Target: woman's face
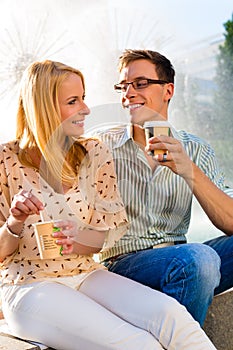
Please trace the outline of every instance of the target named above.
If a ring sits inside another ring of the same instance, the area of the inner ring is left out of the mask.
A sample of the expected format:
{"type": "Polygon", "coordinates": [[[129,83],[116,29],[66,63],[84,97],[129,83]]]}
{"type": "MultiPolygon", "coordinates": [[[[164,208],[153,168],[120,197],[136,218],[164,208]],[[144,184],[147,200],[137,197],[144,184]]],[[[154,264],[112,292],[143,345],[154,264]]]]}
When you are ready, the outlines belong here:
{"type": "Polygon", "coordinates": [[[62,121],[63,130],[66,136],[74,136],[78,137],[84,133],[84,124],[85,116],[89,114],[90,110],[84,102],[84,88],[80,76],[74,73],[70,73],[61,85],[58,92],[58,99],[62,121]]]}

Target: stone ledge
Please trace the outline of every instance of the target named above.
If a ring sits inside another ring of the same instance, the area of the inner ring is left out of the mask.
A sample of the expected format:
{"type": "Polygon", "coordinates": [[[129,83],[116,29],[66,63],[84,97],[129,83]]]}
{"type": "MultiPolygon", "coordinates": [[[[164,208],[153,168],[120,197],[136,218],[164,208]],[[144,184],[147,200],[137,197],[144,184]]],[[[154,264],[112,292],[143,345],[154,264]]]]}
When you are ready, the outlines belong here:
{"type": "MultiPolygon", "coordinates": [[[[0,331],[0,350],[40,350],[40,347],[36,345],[30,343],[14,337],[10,335],[5,334],[0,331]]],[[[4,325],[6,320],[2,319],[0,321],[0,327],[4,325]]],[[[48,348],[44,349],[45,350],[52,350],[54,349],[48,348]]]]}
{"type": "Polygon", "coordinates": [[[225,292],[218,295],[214,297],[213,301],[209,308],[205,322],[203,327],[206,333],[214,344],[218,350],[233,350],[233,319],[232,315],[233,307],[233,288],[225,292]]]}
{"type": "MultiPolygon", "coordinates": [[[[40,350],[39,347],[38,347],[27,342],[25,342],[19,339],[7,335],[0,332],[0,350],[23,350],[40,350]]],[[[2,320],[0,323],[1,326],[2,322],[2,320]]]]}

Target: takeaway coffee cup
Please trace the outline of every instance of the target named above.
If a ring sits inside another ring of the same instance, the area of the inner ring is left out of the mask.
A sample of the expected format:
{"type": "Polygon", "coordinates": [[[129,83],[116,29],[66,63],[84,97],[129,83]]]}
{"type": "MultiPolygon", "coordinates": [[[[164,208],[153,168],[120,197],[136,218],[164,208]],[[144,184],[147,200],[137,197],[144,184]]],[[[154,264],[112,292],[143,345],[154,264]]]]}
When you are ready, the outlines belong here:
{"type": "Polygon", "coordinates": [[[52,234],[59,229],[55,227],[52,221],[47,221],[49,222],[39,222],[34,224],[36,240],[40,255],[41,260],[42,259],[51,259],[59,257],[63,256],[62,255],[62,246],[57,245],[56,242],[56,238],[53,237],[52,234]]]}
{"type": "MultiPolygon", "coordinates": [[[[148,139],[152,137],[161,136],[161,135],[170,136],[171,134],[171,130],[169,122],[165,121],[147,121],[149,122],[145,122],[143,127],[144,127],[145,130],[146,142],[148,145],[148,139]]],[[[157,149],[159,150],[149,151],[151,152],[147,153],[154,156],[158,154],[163,154],[167,152],[165,150],[161,150],[157,149]]]]}

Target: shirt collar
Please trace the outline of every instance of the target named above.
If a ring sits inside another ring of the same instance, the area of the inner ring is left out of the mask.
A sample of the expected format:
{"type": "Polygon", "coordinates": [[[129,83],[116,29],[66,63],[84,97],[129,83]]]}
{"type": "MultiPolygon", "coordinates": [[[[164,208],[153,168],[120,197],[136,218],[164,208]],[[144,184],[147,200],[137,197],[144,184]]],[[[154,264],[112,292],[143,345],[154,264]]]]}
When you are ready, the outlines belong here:
{"type": "Polygon", "coordinates": [[[133,140],[133,125],[131,124],[125,124],[122,129],[122,133],[120,137],[113,147],[113,149],[116,148],[118,148],[124,145],[127,141],[131,139],[133,140]]]}
{"type": "Polygon", "coordinates": [[[171,125],[171,130],[172,136],[176,139],[181,141],[181,138],[178,131],[171,125]]]}
{"type": "MultiPolygon", "coordinates": [[[[121,135],[120,137],[113,147],[113,149],[118,148],[124,145],[127,141],[132,140],[134,143],[133,134],[133,124],[129,123],[130,124],[125,124],[122,129],[121,135]]],[[[177,139],[180,140],[181,140],[180,136],[177,130],[171,125],[170,124],[172,136],[177,139]]]]}

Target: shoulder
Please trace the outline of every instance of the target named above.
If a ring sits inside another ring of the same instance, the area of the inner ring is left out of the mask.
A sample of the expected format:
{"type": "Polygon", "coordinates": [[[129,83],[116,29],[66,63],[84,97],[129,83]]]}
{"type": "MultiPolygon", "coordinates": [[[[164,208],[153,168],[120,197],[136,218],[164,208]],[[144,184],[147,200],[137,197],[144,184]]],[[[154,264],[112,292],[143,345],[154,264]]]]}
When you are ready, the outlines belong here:
{"type": "Polygon", "coordinates": [[[0,149],[1,157],[7,156],[14,155],[12,154],[18,155],[19,149],[19,145],[18,141],[12,141],[7,143],[1,144],[0,145],[0,149]]]}
{"type": "Polygon", "coordinates": [[[201,148],[205,148],[212,149],[210,144],[207,141],[200,137],[191,133],[187,132],[183,130],[178,130],[180,131],[176,131],[178,138],[186,147],[193,146],[191,147],[201,148]]]}
{"type": "Polygon", "coordinates": [[[88,155],[89,160],[92,161],[95,159],[96,161],[100,162],[109,161],[112,157],[110,149],[106,143],[105,143],[101,140],[97,138],[87,138],[82,140],[82,144],[84,148],[85,148],[88,155]]]}
{"type": "Polygon", "coordinates": [[[202,138],[198,136],[188,132],[184,130],[178,130],[180,131],[176,131],[181,141],[183,141],[185,143],[191,142],[192,143],[196,143],[202,145],[208,145],[208,142],[202,138]]]}
{"type": "Polygon", "coordinates": [[[101,150],[106,151],[108,150],[108,146],[100,139],[97,137],[89,138],[83,139],[81,143],[88,153],[95,151],[97,152],[101,150]]]}
{"type": "Polygon", "coordinates": [[[206,162],[208,158],[209,159],[214,159],[216,158],[214,149],[212,147],[209,142],[198,136],[187,132],[183,130],[179,130],[181,131],[177,131],[178,138],[182,143],[183,144],[186,151],[189,155],[192,160],[196,163],[202,162],[206,162]]]}
{"type": "Polygon", "coordinates": [[[122,125],[118,125],[111,127],[107,127],[99,129],[96,129],[93,131],[98,137],[102,139],[107,137],[110,138],[115,139],[119,138],[123,135],[124,135],[127,125],[121,124],[122,125]]]}
{"type": "Polygon", "coordinates": [[[103,127],[92,130],[92,134],[96,136],[98,138],[103,142],[107,144],[110,149],[114,149],[117,146],[122,143],[126,136],[125,137],[127,130],[127,124],[119,124],[121,125],[117,125],[110,127],[103,127]]]}

